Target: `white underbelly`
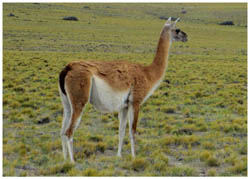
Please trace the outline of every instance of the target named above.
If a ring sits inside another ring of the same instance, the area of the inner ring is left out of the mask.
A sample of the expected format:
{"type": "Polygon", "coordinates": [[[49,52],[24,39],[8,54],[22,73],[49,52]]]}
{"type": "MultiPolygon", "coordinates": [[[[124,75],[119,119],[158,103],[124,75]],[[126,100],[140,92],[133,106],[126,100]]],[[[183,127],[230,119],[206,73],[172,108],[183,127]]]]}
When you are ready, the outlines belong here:
{"type": "Polygon", "coordinates": [[[127,105],[126,101],[127,101],[129,93],[129,90],[120,92],[114,91],[109,85],[109,84],[102,79],[96,76],[94,76],[92,82],[91,94],[90,99],[90,103],[98,110],[102,112],[118,112],[127,105]]]}

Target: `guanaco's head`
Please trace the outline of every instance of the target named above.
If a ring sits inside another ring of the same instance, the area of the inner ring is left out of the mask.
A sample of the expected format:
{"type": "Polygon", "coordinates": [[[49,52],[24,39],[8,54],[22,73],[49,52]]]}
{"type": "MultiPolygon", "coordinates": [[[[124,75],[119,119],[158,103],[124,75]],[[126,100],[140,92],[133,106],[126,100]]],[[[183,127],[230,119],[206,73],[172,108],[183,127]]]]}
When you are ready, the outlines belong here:
{"type": "Polygon", "coordinates": [[[189,39],[187,39],[187,34],[179,29],[179,28],[176,27],[176,23],[179,21],[179,17],[175,22],[172,23],[171,21],[171,17],[169,17],[169,18],[165,24],[164,27],[165,30],[169,31],[169,32],[171,36],[171,40],[174,41],[180,41],[185,42],[189,39]]]}

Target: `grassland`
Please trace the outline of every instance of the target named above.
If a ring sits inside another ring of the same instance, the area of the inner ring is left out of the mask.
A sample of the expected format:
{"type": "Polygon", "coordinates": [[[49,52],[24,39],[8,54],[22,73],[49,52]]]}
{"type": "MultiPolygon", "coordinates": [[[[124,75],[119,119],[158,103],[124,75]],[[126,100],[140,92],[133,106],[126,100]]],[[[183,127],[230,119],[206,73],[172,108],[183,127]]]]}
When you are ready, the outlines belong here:
{"type": "Polygon", "coordinates": [[[3,176],[10,176],[173,176],[247,176],[247,4],[184,4],[124,4],[90,4],[4,3],[3,8],[3,176]],[[174,43],[171,48],[168,68],[164,81],[159,88],[143,106],[140,113],[136,146],[137,157],[132,160],[130,152],[130,144],[127,130],[123,152],[123,159],[116,157],[118,142],[118,125],[117,114],[102,114],[95,110],[91,105],[87,105],[85,114],[74,138],[74,151],[77,164],[73,165],[64,161],[62,155],[60,133],[62,117],[62,107],[58,92],[58,75],[61,69],[69,62],[82,59],[109,60],[123,59],[137,63],[148,64],[152,61],[159,36],[160,31],[165,21],[158,19],[162,16],[182,17],[177,26],[188,34],[190,40],[186,43],[174,43]],[[234,20],[235,26],[221,26],[217,24],[227,20],[234,20]],[[76,16],[80,21],[65,21],[61,19],[66,16],[76,16]],[[186,14],[181,13],[184,7],[186,14]],[[8,16],[11,12],[15,16],[8,16]]]}

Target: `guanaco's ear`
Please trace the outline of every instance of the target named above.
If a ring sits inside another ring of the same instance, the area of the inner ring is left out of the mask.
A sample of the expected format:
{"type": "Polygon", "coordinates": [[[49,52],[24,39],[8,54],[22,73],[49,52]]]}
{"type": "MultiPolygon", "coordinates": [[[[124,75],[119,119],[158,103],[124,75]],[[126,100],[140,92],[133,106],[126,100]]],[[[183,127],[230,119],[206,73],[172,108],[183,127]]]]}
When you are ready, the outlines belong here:
{"type": "Polygon", "coordinates": [[[175,22],[174,21],[175,25],[180,19],[181,18],[177,18],[175,22]]]}
{"type": "Polygon", "coordinates": [[[175,22],[170,26],[175,27],[177,22],[181,19],[179,18],[177,18],[175,22]]]}
{"type": "Polygon", "coordinates": [[[169,17],[165,24],[166,25],[170,25],[171,23],[171,17],[169,17]]]}

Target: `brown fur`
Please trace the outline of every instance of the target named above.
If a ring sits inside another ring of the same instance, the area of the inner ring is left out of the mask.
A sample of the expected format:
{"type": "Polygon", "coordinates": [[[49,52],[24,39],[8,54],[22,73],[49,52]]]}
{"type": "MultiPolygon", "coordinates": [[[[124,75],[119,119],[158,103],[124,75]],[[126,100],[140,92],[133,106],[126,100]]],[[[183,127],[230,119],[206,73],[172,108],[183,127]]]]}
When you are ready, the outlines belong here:
{"type": "Polygon", "coordinates": [[[126,61],[78,61],[67,64],[67,69],[70,69],[65,79],[65,83],[67,87],[67,92],[71,101],[74,110],[73,113],[71,124],[69,128],[66,133],[68,137],[72,136],[74,127],[77,119],[80,115],[84,106],[87,102],[89,97],[90,83],[91,76],[95,75],[101,78],[107,82],[115,91],[123,91],[132,88],[134,112],[133,131],[135,134],[138,119],[139,111],[139,107],[145,97],[149,91],[153,86],[164,74],[167,66],[167,62],[168,52],[170,44],[170,38],[168,34],[167,35],[168,31],[163,29],[158,45],[156,54],[153,63],[148,66],[144,66],[140,64],[131,63],[126,61]]]}
{"type": "Polygon", "coordinates": [[[77,126],[75,125],[81,116],[82,111],[85,105],[89,100],[91,85],[91,80],[93,76],[97,76],[107,82],[114,91],[126,91],[131,90],[132,97],[132,101],[129,101],[133,107],[134,117],[132,126],[133,138],[136,130],[139,114],[140,106],[149,92],[164,76],[167,67],[169,50],[172,40],[183,41],[187,41],[187,35],[178,29],[174,31],[175,23],[170,25],[168,20],[167,25],[165,25],[161,33],[157,48],[156,54],[153,61],[150,65],[146,66],[125,61],[77,61],[68,64],[61,73],[59,79],[61,91],[66,93],[72,106],[72,115],[69,126],[65,134],[69,139],[72,138],[74,130],[77,126]]]}
{"type": "Polygon", "coordinates": [[[70,71],[69,71],[65,79],[67,93],[70,99],[72,105],[73,111],[71,122],[69,127],[67,131],[66,130],[66,134],[70,139],[71,137],[77,120],[80,116],[82,112],[83,108],[87,102],[89,98],[90,84],[91,77],[89,72],[83,71],[79,71],[76,73],[77,72],[73,69],[70,71]]]}

